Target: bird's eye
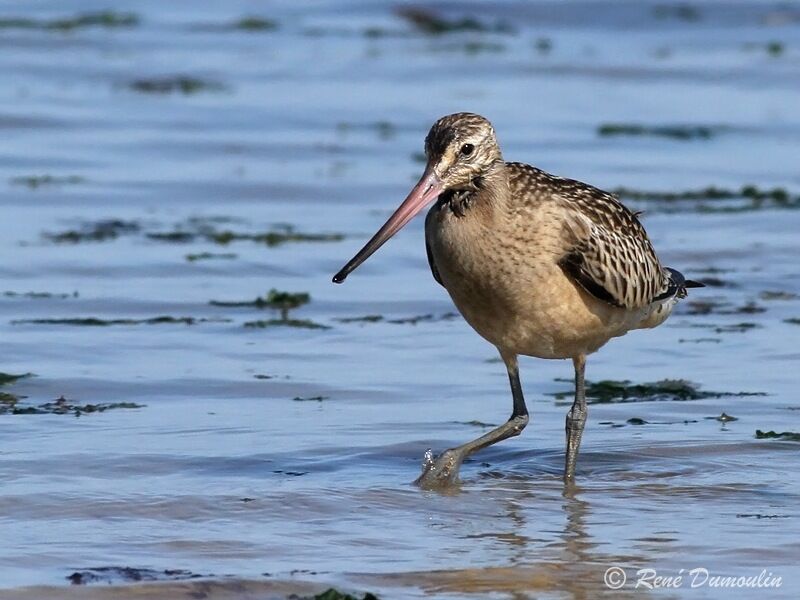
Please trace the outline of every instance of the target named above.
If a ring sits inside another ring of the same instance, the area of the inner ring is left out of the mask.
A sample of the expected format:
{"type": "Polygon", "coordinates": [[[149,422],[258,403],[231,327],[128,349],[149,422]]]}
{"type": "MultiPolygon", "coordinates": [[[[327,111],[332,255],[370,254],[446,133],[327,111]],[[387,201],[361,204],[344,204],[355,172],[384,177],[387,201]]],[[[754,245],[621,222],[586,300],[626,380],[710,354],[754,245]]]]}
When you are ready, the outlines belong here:
{"type": "Polygon", "coordinates": [[[474,145],[467,143],[462,146],[460,151],[463,156],[469,156],[473,153],[474,149],[474,145]]]}

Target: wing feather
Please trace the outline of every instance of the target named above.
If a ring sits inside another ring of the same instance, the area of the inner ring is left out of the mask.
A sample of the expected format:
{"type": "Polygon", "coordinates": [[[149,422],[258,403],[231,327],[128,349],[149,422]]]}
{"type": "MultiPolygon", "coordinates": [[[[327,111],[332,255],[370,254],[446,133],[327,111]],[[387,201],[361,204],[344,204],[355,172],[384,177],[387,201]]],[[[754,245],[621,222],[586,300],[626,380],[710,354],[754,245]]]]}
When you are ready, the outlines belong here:
{"type": "Polygon", "coordinates": [[[562,190],[560,194],[565,209],[564,234],[569,242],[567,251],[559,263],[563,270],[589,293],[612,305],[628,309],[644,308],[660,298],[669,290],[671,283],[669,273],[663,269],[643,227],[636,216],[612,195],[587,185],[565,179],[567,191],[562,190]]]}

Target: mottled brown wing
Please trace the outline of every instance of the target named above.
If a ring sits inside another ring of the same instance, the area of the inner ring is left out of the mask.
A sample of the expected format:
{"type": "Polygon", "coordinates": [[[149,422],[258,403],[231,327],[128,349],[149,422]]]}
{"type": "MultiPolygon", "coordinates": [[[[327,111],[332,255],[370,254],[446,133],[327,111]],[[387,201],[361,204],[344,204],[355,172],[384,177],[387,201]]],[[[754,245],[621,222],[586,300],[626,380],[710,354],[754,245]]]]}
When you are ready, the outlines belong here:
{"type": "Polygon", "coordinates": [[[635,215],[610,194],[578,182],[563,180],[569,192],[561,194],[565,211],[564,227],[569,249],[558,264],[589,293],[610,304],[629,309],[642,308],[663,297],[670,288],[670,280],[659,261],[643,227],[635,215]]]}

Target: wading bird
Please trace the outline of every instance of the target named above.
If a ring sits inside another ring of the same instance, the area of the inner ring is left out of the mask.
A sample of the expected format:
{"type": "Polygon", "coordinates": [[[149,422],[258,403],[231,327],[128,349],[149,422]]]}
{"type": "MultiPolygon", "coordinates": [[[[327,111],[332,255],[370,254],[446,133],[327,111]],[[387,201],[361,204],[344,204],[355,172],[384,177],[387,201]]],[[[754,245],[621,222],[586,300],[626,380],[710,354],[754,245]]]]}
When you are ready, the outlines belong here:
{"type": "Polygon", "coordinates": [[[517,355],[551,359],[572,359],[575,372],[575,398],[566,418],[566,456],[564,481],[574,481],[576,461],[587,415],[584,382],[586,356],[629,330],[655,327],[666,320],[678,300],[686,296],[686,288],[702,286],[673,269],[662,267],[640,221],[615,196],[581,182],[554,176],[526,164],[504,161],[491,122],[475,113],[456,113],[437,120],[425,139],[426,170],[407,198],[365,246],[332,279],[338,284],[426,206],[434,202],[425,221],[426,249],[432,275],[446,289],[460,313],[479,334],[497,347],[509,375],[514,409],[507,423],[468,443],[447,450],[434,460],[429,452],[417,483],[424,487],[444,486],[456,482],[463,459],[476,451],[521,433],[529,421],[519,377],[517,355]]]}

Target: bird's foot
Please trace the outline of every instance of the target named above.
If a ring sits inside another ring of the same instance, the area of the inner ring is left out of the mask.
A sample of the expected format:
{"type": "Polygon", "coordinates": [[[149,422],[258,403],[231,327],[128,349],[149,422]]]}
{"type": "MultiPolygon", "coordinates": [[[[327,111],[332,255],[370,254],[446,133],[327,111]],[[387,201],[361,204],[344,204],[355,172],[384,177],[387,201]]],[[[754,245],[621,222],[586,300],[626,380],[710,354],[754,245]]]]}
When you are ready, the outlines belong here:
{"type": "Polygon", "coordinates": [[[448,449],[434,459],[431,449],[428,449],[425,453],[422,465],[422,474],[413,483],[423,489],[439,489],[454,486],[458,481],[458,476],[461,464],[464,458],[463,454],[456,449],[448,449]]]}

